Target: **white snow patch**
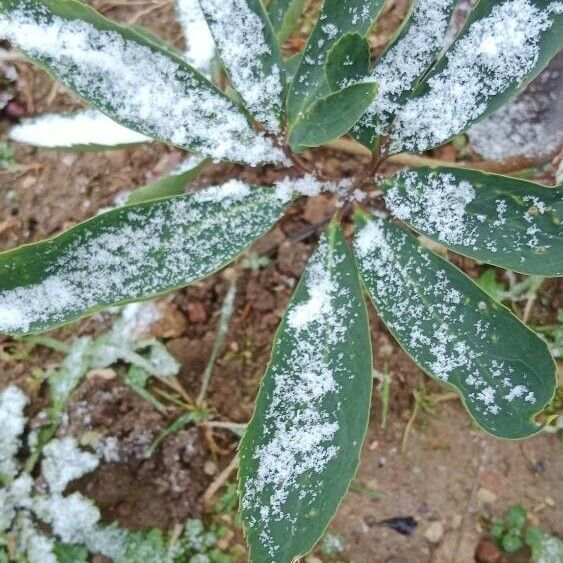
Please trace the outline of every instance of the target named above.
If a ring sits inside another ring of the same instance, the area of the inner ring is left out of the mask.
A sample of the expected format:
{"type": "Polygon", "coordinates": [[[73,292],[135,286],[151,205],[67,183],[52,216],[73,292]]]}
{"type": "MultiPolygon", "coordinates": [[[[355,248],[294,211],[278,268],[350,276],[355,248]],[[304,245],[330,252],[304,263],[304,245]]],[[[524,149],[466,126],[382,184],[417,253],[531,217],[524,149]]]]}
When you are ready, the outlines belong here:
{"type": "Polygon", "coordinates": [[[0,394],[0,475],[8,478],[16,476],[18,466],[15,458],[20,446],[20,437],[24,430],[26,421],[24,414],[24,409],[27,404],[28,400],[26,396],[18,387],[12,385],[4,389],[0,394]]]}
{"type": "Polygon", "coordinates": [[[97,110],[86,110],[68,114],[47,114],[31,119],[26,120],[10,129],[9,138],[14,141],[40,147],[51,148],[66,148],[79,145],[86,146],[90,145],[111,146],[125,145],[150,142],[150,138],[125,127],[119,124],[97,110]]]}
{"type": "Polygon", "coordinates": [[[176,7],[178,18],[186,40],[187,48],[185,55],[186,61],[205,76],[210,78],[212,73],[212,65],[215,54],[215,42],[200,6],[198,0],[176,0],[176,7]]]}
{"type": "Polygon", "coordinates": [[[99,465],[99,461],[98,457],[79,448],[74,438],[68,436],[63,438],[51,440],[45,447],[43,451],[43,458],[41,466],[42,474],[48,485],[51,493],[59,494],[63,493],[69,483],[91,472],[99,465]]]}

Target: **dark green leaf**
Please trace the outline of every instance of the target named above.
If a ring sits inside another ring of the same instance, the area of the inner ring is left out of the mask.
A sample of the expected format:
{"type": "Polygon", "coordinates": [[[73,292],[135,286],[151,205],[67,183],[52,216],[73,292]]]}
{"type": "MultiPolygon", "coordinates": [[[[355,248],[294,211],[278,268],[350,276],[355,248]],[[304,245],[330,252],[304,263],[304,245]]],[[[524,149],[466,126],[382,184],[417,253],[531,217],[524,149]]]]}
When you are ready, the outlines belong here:
{"type": "Polygon", "coordinates": [[[326,66],[326,73],[328,82],[331,90],[336,91],[355,83],[363,81],[369,73],[370,57],[370,46],[366,37],[358,33],[350,33],[343,36],[332,48],[329,53],[326,66]]]}
{"type": "Polygon", "coordinates": [[[351,85],[320,100],[311,106],[300,116],[291,129],[289,135],[289,144],[295,151],[301,151],[305,148],[319,146],[335,139],[347,133],[360,117],[373,100],[377,91],[377,83],[360,83],[351,85]]]}
{"type": "Polygon", "coordinates": [[[505,284],[501,283],[497,280],[497,270],[494,268],[487,268],[476,281],[477,284],[494,299],[498,301],[503,301],[506,297],[507,293],[505,284]]]}
{"type": "Polygon", "coordinates": [[[528,437],[542,429],[532,419],[551,401],[555,388],[555,365],[545,343],[510,312],[484,292],[467,276],[444,259],[423,248],[415,238],[387,220],[358,213],[355,248],[362,277],[380,315],[399,343],[421,368],[438,381],[458,392],[471,415],[481,427],[495,436],[512,439],[528,437]]]}
{"type": "Polygon", "coordinates": [[[563,276],[563,188],[549,188],[529,181],[472,170],[442,167],[435,169],[422,168],[399,173],[383,183],[387,205],[394,215],[418,231],[455,251],[480,261],[523,273],[553,276],[563,276]]]}
{"type": "Polygon", "coordinates": [[[325,0],[317,23],[304,50],[300,66],[291,84],[288,96],[288,110],[290,123],[294,122],[307,107],[330,93],[330,88],[326,79],[325,67],[329,52],[342,36],[352,32],[357,32],[363,35],[367,35],[384,5],[384,0],[325,0]]]}
{"type": "Polygon", "coordinates": [[[288,82],[292,81],[294,76],[297,71],[300,64],[301,53],[296,53],[290,57],[285,61],[286,75],[288,82]]]}
{"type": "Polygon", "coordinates": [[[355,263],[339,226],[331,224],[311,259],[278,331],[271,360],[260,389],[254,414],[240,446],[240,483],[242,514],[253,562],[289,563],[311,550],[326,528],[355,474],[368,419],[372,384],[372,359],[367,317],[355,263]]]}
{"type": "Polygon", "coordinates": [[[411,4],[411,11],[396,35],[373,69],[372,78],[381,85],[380,94],[354,129],[353,133],[355,137],[369,148],[373,148],[377,143],[378,137],[389,132],[393,116],[405,102],[423,76],[439,54],[443,47],[446,34],[456,0],[418,0],[411,4]]]}
{"type": "Polygon", "coordinates": [[[58,563],[80,563],[87,562],[89,558],[88,550],[84,547],[78,545],[64,544],[56,541],[53,551],[58,563]]]}
{"type": "Polygon", "coordinates": [[[296,28],[304,6],[305,0],[272,0],[268,6],[269,16],[274,29],[278,36],[280,42],[284,42],[292,33],[296,28]]]}
{"type": "Polygon", "coordinates": [[[130,195],[127,200],[127,205],[136,204],[156,199],[183,194],[187,184],[196,179],[204,168],[209,164],[209,160],[194,156],[188,158],[179,168],[168,175],[156,181],[136,189],[130,195]]]}
{"type": "Polygon", "coordinates": [[[236,180],[224,185],[181,196],[119,208],[93,218],[50,240],[22,247],[0,254],[0,332],[20,333],[40,331],[71,321],[108,306],[146,299],[164,294],[211,274],[233,260],[278,219],[286,204],[274,190],[269,188],[252,188],[236,180]]]}
{"type": "Polygon", "coordinates": [[[12,128],[9,133],[9,138],[14,141],[42,148],[70,151],[96,151],[121,149],[145,143],[152,142],[152,139],[125,127],[114,121],[104,114],[96,110],[81,110],[73,113],[53,114],[44,114],[38,117],[24,120],[12,128]]]}
{"type": "Polygon", "coordinates": [[[285,89],[285,69],[278,40],[261,0],[239,0],[235,1],[215,0],[199,0],[201,8],[207,20],[216,43],[218,51],[231,83],[255,118],[273,132],[280,131],[284,111],[285,89]]]}
{"type": "Polygon", "coordinates": [[[390,147],[391,152],[410,151],[421,152],[444,143],[476,122],[485,118],[507,102],[540,73],[563,46],[563,9],[561,2],[553,0],[481,0],[472,11],[468,23],[440,60],[415,90],[412,97],[397,114],[393,127],[393,141],[390,147]]]}
{"type": "Polygon", "coordinates": [[[80,96],[123,125],[150,137],[220,159],[230,159],[254,165],[284,159],[282,150],[273,149],[271,141],[253,131],[245,113],[210,82],[186,63],[179,53],[137,29],[118,25],[77,0],[0,0],[0,38],[6,38],[27,56],[80,96]]]}

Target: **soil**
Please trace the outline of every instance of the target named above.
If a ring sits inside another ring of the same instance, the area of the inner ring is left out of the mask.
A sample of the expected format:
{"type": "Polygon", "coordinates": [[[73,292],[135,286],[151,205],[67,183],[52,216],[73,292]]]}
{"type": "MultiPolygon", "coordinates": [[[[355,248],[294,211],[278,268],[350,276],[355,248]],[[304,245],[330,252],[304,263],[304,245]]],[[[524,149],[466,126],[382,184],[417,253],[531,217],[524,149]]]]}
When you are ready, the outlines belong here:
{"type": "MultiPolygon", "coordinates": [[[[547,531],[563,536],[562,450],[558,437],[544,433],[521,443],[495,440],[474,427],[457,399],[446,400],[416,418],[404,442],[405,431],[412,414],[415,391],[447,398],[403,353],[371,309],[371,324],[376,370],[391,374],[391,393],[386,428],[381,428],[381,401],[375,388],[370,426],[356,482],[363,492],[349,492],[329,530],[343,537],[345,548],[339,559],[359,563],[469,563],[486,531],[486,521],[516,501],[531,510],[532,518],[547,531]],[[412,516],[417,524],[410,535],[403,535],[379,523],[385,518],[412,516]],[[364,489],[381,493],[374,499],[364,489]]],[[[251,249],[272,259],[267,266],[256,271],[241,268],[239,264],[163,300],[164,321],[153,329],[183,366],[178,380],[189,394],[195,397],[212,347],[221,306],[230,280],[237,275],[237,298],[226,342],[215,367],[207,400],[215,420],[244,423],[250,418],[260,379],[268,362],[272,339],[296,283],[318,238],[319,228],[334,211],[334,200],[322,195],[292,208],[273,231],[251,249]]],[[[116,378],[93,376],[86,379],[74,395],[62,433],[70,433],[85,443],[94,436],[117,439],[119,461],[110,461],[74,485],[96,501],[105,519],[135,530],[153,527],[170,528],[189,517],[205,515],[207,508],[201,497],[221,469],[231,462],[237,442],[230,432],[217,430],[211,443],[201,428],[188,428],[167,439],[152,458],[146,459],[143,451],[180,412],[161,415],[116,378]]],[[[95,154],[56,153],[13,145],[16,162],[23,168],[14,172],[0,171],[0,250],[49,237],[113,204],[117,194],[140,186],[171,169],[181,158],[180,151],[157,143],[133,149],[95,154]]],[[[14,63],[20,75],[16,83],[0,82],[12,99],[0,117],[0,142],[8,128],[18,117],[79,107],[79,103],[32,66],[22,61],[14,63]]],[[[62,357],[39,346],[16,360],[2,351],[15,345],[9,338],[0,336],[0,389],[15,381],[34,397],[29,414],[38,413],[45,400],[41,379],[62,357]]],[[[168,1],[123,4],[104,0],[88,2],[116,20],[140,23],[180,47],[183,42],[168,1]]],[[[563,281],[546,282],[531,315],[534,322],[553,322],[557,309],[563,305],[563,281]]],[[[267,183],[277,176],[276,170],[249,171],[237,166],[215,165],[197,181],[200,186],[235,177],[267,183]]],[[[364,164],[363,159],[329,151],[318,151],[307,156],[314,166],[350,176],[364,164]]],[[[102,314],[53,332],[57,338],[70,339],[83,334],[100,334],[110,326],[112,315],[102,314]]],[[[372,45],[377,50],[400,22],[408,1],[392,2],[387,17],[372,45]]],[[[482,267],[465,258],[449,256],[473,278],[481,273],[482,267]]],[[[454,160],[458,153],[450,146],[438,151],[437,157],[454,160]]],[[[318,552],[308,561],[331,560],[318,552]]]]}

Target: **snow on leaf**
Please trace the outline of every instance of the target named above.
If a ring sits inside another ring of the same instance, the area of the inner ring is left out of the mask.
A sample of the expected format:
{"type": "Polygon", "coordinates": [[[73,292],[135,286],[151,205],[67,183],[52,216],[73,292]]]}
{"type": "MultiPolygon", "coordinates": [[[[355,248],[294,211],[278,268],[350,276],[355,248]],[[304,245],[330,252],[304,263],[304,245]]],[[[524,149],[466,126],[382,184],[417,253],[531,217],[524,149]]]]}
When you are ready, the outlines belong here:
{"type": "Polygon", "coordinates": [[[159,295],[211,274],[232,260],[259,236],[268,230],[279,217],[288,201],[271,189],[249,186],[235,179],[223,185],[208,188],[199,192],[115,209],[84,223],[49,241],[0,254],[0,332],[23,332],[42,329],[74,319],[102,307],[159,295]],[[31,254],[37,267],[29,268],[31,254]]]}
{"type": "Polygon", "coordinates": [[[407,25],[397,39],[384,54],[367,79],[376,82],[379,87],[378,95],[352,132],[360,134],[361,129],[372,129],[374,137],[379,134],[388,133],[393,116],[404,102],[405,96],[422,76],[442,48],[455,0],[418,0],[407,25]]]}
{"type": "Polygon", "coordinates": [[[270,364],[263,381],[254,416],[247,430],[240,449],[240,470],[242,514],[251,549],[251,560],[288,562],[310,550],[334,513],[356,469],[368,414],[371,379],[371,354],[367,320],[356,270],[340,228],[331,224],[311,259],[279,330],[270,364]]]}
{"type": "Polygon", "coordinates": [[[421,169],[401,172],[383,182],[386,203],[392,214],[423,234],[445,245],[455,251],[481,261],[524,273],[551,276],[563,276],[563,188],[549,188],[532,182],[477,171],[455,168],[421,169]]]}
{"type": "Polygon", "coordinates": [[[17,387],[12,385],[3,390],[0,394],[0,476],[10,478],[16,475],[18,466],[15,458],[20,446],[20,437],[24,430],[26,419],[24,415],[24,409],[27,404],[28,400],[25,394],[17,387]]]}
{"type": "Polygon", "coordinates": [[[63,438],[51,440],[44,448],[43,453],[43,460],[41,466],[41,472],[47,483],[51,493],[56,494],[62,494],[69,483],[93,471],[99,465],[99,459],[94,455],[79,448],[74,438],[68,436],[63,438]]]}
{"type": "Polygon", "coordinates": [[[201,7],[206,17],[218,47],[219,53],[228,73],[233,86],[241,96],[250,112],[271,131],[280,132],[280,117],[283,110],[283,63],[275,35],[260,0],[200,0],[201,7]]]}
{"type": "MultiPolygon", "coordinates": [[[[451,46],[443,60],[420,87],[417,94],[399,111],[395,122],[391,150],[396,153],[405,150],[421,152],[444,142],[490,111],[504,93],[515,91],[529,75],[541,70],[541,62],[546,63],[556,45],[550,43],[546,53],[541,52],[557,28],[563,9],[562,2],[533,0],[506,0],[499,3],[495,2],[486,16],[473,21],[451,46]]],[[[488,4],[482,3],[485,10],[488,4]]]]}
{"type": "Polygon", "coordinates": [[[23,0],[17,3],[5,0],[0,11],[0,37],[8,40],[29,57],[45,67],[66,85],[124,125],[133,128],[143,134],[184,148],[196,150],[217,159],[227,159],[255,165],[267,162],[286,162],[282,151],[274,147],[269,139],[253,131],[245,115],[222,93],[169,49],[157,45],[135,30],[113,24],[83,4],[70,0],[64,5],[45,4],[36,0],[23,0]],[[81,12],[85,20],[69,19],[61,16],[67,5],[81,12]]]}
{"type": "Polygon", "coordinates": [[[429,375],[457,389],[469,411],[482,428],[496,436],[515,439],[537,433],[541,428],[532,419],[552,398],[555,384],[554,363],[544,342],[505,308],[496,302],[463,273],[441,258],[423,248],[415,238],[385,219],[358,214],[356,236],[354,246],[361,275],[380,316],[402,347],[429,375]]]}
{"type": "Polygon", "coordinates": [[[66,114],[45,114],[35,118],[24,120],[9,131],[9,138],[17,142],[45,148],[70,148],[87,147],[97,150],[108,148],[125,146],[142,143],[151,142],[150,138],[125,127],[116,122],[97,110],[85,110],[66,114]]]}
{"type": "Polygon", "coordinates": [[[204,15],[199,4],[199,0],[176,0],[176,7],[178,18],[186,40],[187,46],[185,57],[189,64],[199,71],[205,76],[211,78],[213,61],[215,54],[215,42],[212,35],[204,15]]]}

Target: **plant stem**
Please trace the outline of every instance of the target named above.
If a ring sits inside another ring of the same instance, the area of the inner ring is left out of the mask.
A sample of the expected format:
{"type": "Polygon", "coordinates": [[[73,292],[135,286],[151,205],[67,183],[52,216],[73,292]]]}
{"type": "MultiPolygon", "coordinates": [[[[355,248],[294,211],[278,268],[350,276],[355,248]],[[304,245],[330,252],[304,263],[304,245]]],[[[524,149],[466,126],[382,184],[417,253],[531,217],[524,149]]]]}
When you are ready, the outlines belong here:
{"type": "Polygon", "coordinates": [[[224,300],[222,307],[217,331],[211,354],[203,375],[202,385],[196,401],[198,405],[202,404],[206,394],[218,354],[224,342],[228,329],[230,320],[232,316],[234,308],[234,302],[236,294],[236,280],[232,280],[224,300]]]}

